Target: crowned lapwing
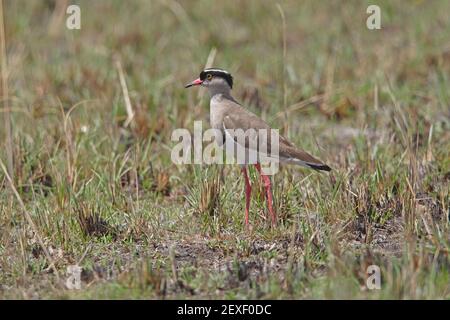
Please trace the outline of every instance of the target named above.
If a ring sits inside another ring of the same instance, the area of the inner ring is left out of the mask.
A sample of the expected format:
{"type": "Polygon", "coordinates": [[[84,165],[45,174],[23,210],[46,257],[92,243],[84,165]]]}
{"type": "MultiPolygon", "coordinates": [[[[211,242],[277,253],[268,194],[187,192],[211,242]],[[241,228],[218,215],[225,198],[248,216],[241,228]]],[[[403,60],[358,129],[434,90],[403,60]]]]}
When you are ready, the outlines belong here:
{"type": "MultiPolygon", "coordinates": [[[[224,137],[232,136],[230,132],[240,129],[245,132],[248,130],[265,130],[269,132],[272,130],[268,124],[257,116],[245,108],[231,96],[231,91],[233,84],[233,78],[230,73],[222,69],[216,68],[208,68],[201,72],[199,78],[186,85],[185,88],[199,85],[207,88],[210,96],[210,119],[211,127],[221,132],[223,134],[216,137],[216,142],[220,145],[224,145],[224,137]]],[[[284,163],[296,164],[316,170],[330,171],[331,168],[306,152],[297,148],[284,137],[278,135],[278,153],[275,160],[284,163]]],[[[260,162],[253,163],[262,178],[265,190],[265,195],[269,212],[272,220],[272,225],[276,225],[276,216],[273,208],[272,189],[270,177],[262,172],[260,162]]],[[[245,194],[246,200],[245,219],[245,223],[248,228],[249,223],[249,213],[251,189],[252,189],[247,172],[247,163],[242,164],[242,171],[245,181],[245,194]]],[[[248,140],[241,141],[234,139],[236,144],[240,144],[245,150],[249,150],[249,145],[248,140]]]]}

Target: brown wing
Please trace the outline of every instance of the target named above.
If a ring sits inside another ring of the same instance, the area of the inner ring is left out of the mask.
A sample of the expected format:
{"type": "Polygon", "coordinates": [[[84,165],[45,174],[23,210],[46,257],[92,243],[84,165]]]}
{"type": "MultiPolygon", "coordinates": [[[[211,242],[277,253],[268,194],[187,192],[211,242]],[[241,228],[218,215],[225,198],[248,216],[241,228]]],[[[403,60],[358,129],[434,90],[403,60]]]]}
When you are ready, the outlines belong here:
{"type": "MultiPolygon", "coordinates": [[[[270,137],[272,129],[270,127],[267,123],[254,114],[240,106],[229,101],[229,110],[223,118],[223,122],[224,130],[237,129],[241,129],[248,134],[245,138],[245,148],[255,149],[256,145],[259,150],[258,130],[263,129],[267,130],[267,151],[270,152],[271,148],[270,137]],[[256,139],[258,142],[254,143],[256,139]]],[[[279,159],[286,162],[306,166],[318,170],[330,171],[332,169],[306,152],[298,148],[284,137],[279,134],[279,159]]],[[[242,145],[242,141],[234,140],[242,145]]]]}

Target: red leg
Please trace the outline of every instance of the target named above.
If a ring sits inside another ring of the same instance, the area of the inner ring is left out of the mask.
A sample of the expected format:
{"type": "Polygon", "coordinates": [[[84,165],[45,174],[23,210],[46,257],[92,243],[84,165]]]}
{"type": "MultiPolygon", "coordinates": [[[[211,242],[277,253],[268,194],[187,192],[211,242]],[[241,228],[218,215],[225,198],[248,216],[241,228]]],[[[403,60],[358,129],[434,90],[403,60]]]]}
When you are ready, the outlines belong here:
{"type": "Polygon", "coordinates": [[[260,174],[262,179],[263,179],[264,187],[266,192],[266,196],[269,213],[270,213],[272,221],[272,225],[275,226],[276,224],[276,217],[275,213],[273,209],[273,200],[271,182],[270,177],[261,173],[261,167],[259,163],[258,163],[254,165],[260,174]]]}
{"type": "Polygon", "coordinates": [[[245,219],[245,224],[248,229],[249,223],[249,210],[250,204],[251,188],[252,190],[251,185],[248,176],[246,167],[244,166],[242,169],[245,181],[245,194],[246,200],[245,219]]]}

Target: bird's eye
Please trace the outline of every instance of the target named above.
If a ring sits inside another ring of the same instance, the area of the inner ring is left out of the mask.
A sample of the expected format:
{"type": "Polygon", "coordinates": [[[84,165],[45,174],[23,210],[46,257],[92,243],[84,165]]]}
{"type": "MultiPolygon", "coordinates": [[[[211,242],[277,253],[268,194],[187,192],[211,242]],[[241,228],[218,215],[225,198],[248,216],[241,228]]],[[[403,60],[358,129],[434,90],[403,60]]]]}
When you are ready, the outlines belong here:
{"type": "Polygon", "coordinates": [[[207,80],[211,80],[213,76],[211,75],[213,74],[208,74],[207,76],[207,80]]]}

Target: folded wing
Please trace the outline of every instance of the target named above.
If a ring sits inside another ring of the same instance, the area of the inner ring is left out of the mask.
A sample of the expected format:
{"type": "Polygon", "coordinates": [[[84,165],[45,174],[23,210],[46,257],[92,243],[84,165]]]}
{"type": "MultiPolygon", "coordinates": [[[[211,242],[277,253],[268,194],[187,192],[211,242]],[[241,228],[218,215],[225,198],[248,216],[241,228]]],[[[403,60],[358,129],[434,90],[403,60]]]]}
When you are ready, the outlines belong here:
{"type": "MultiPolygon", "coordinates": [[[[235,142],[248,149],[253,149],[261,150],[261,141],[267,141],[267,153],[270,154],[272,148],[271,137],[272,130],[268,124],[254,114],[237,104],[230,102],[229,110],[223,119],[223,129],[227,135],[232,136],[236,133],[236,130],[241,129],[246,133],[245,139],[239,139],[235,138],[235,142]],[[262,129],[266,130],[267,134],[266,139],[263,140],[259,139],[259,131],[262,129]]],[[[279,146],[278,159],[279,161],[303,166],[317,170],[331,171],[331,168],[308,153],[298,148],[281,135],[278,135],[279,139],[279,146]]]]}

